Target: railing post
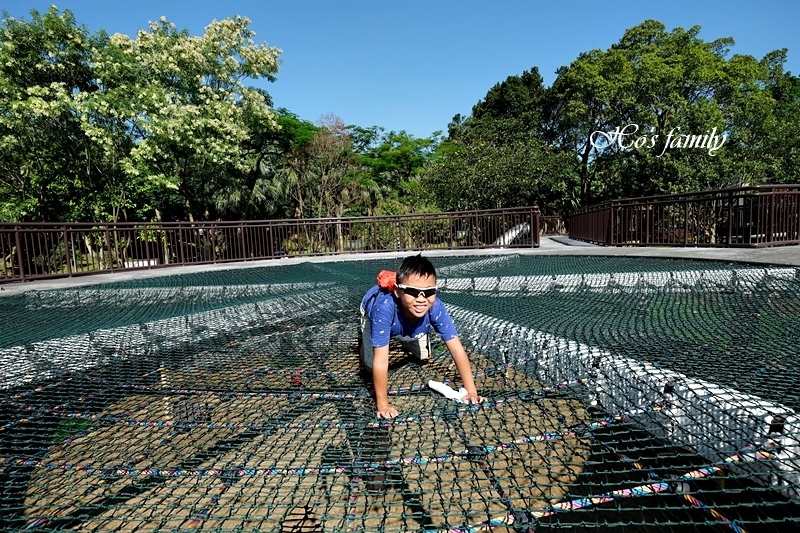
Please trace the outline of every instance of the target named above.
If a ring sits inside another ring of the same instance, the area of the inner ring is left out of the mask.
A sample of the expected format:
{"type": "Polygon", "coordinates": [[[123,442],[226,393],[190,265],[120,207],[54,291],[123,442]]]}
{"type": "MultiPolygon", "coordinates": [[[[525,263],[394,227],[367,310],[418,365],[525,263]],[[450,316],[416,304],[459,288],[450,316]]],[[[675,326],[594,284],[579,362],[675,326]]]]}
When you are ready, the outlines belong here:
{"type": "Polygon", "coordinates": [[[797,230],[796,241],[800,244],[800,195],[796,191],[794,195],[795,204],[797,212],[797,230]]]}
{"type": "Polygon", "coordinates": [[[684,225],[684,246],[688,246],[688,242],[689,210],[689,203],[688,199],[684,201],[684,218],[685,216],[684,225]]]}
{"type": "Polygon", "coordinates": [[[69,244],[67,234],[67,228],[65,224],[62,228],[63,240],[67,265],[68,276],[71,277],[73,273],[72,268],[71,253],[70,255],[69,244]]]}
{"type": "Polygon", "coordinates": [[[105,237],[106,248],[108,260],[108,264],[112,273],[114,270],[114,261],[113,256],[111,250],[111,242],[109,229],[107,224],[104,231],[105,237]]]}
{"type": "Polygon", "coordinates": [[[144,228],[144,244],[146,254],[146,258],[148,269],[150,265],[150,261],[149,238],[149,231],[150,225],[145,223],[144,228]]]}
{"type": "Polygon", "coordinates": [[[448,222],[448,233],[449,231],[447,249],[451,249],[453,245],[453,220],[452,216],[447,216],[448,222]]]}
{"type": "Polygon", "coordinates": [[[216,246],[215,231],[215,227],[213,223],[212,223],[210,227],[211,242],[212,260],[213,263],[216,263],[216,246]]]}
{"type": "Polygon", "coordinates": [[[776,192],[774,188],[770,191],[770,227],[769,234],[767,237],[767,242],[773,242],[775,231],[775,204],[776,192]]]}
{"type": "Polygon", "coordinates": [[[613,246],[615,241],[614,237],[615,208],[614,203],[612,200],[609,205],[609,223],[608,234],[606,240],[606,246],[613,246]]]}
{"type": "Polygon", "coordinates": [[[273,223],[268,221],[267,232],[267,238],[268,242],[267,245],[267,256],[270,258],[275,258],[273,244],[273,223]]]}
{"type": "Polygon", "coordinates": [[[239,259],[244,260],[247,258],[246,255],[246,251],[245,246],[246,248],[244,233],[245,235],[245,232],[244,223],[240,223],[239,228],[240,228],[241,244],[241,251],[239,259]]]}
{"type": "Polygon", "coordinates": [[[732,237],[733,215],[733,203],[734,199],[733,194],[733,190],[728,193],[729,198],[728,201],[728,213],[727,236],[727,242],[726,240],[727,247],[732,247],[732,237]]]}
{"type": "Polygon", "coordinates": [[[25,271],[23,263],[23,258],[21,244],[20,234],[20,230],[19,226],[15,226],[15,244],[17,252],[17,258],[19,266],[20,276],[21,281],[25,281],[25,271]]]}
{"type": "Polygon", "coordinates": [[[181,265],[185,266],[186,263],[185,258],[184,248],[183,233],[183,228],[182,223],[178,223],[178,238],[179,250],[181,265]]]}

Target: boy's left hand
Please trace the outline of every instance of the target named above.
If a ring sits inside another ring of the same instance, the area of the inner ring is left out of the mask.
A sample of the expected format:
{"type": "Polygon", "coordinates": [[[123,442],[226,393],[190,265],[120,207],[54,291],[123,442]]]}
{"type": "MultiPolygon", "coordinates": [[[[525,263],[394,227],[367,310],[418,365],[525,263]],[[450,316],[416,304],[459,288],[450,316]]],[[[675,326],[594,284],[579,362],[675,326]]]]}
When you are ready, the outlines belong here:
{"type": "Polygon", "coordinates": [[[480,396],[476,393],[472,394],[468,393],[460,398],[462,403],[477,404],[485,401],[487,398],[480,396]]]}

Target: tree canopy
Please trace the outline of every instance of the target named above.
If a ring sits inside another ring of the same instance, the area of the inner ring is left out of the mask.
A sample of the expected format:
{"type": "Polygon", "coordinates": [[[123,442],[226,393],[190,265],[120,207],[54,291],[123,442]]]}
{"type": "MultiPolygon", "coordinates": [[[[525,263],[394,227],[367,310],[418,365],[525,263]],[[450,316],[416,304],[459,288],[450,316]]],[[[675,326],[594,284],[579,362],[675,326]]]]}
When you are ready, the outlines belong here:
{"type": "Polygon", "coordinates": [[[744,55],[731,55],[733,38],[722,38],[707,42],[699,38],[700,27],[667,29],[660,22],[649,20],[626,31],[621,40],[607,50],[591,50],[581,54],[570,65],[560,68],[552,86],[544,89],[535,67],[492,87],[468,117],[455,116],[440,150],[442,158],[433,164],[428,183],[447,190],[447,209],[468,206],[478,208],[519,205],[535,201],[547,212],[568,213],[571,209],[606,199],[717,188],[747,184],[797,182],[800,108],[797,90],[798,78],[783,70],[787,50],[775,50],[760,60],[744,55]],[[713,135],[719,150],[697,147],[710,143],[713,135]]]}
{"type": "Polygon", "coordinates": [[[439,210],[483,209],[538,204],[545,214],[566,214],[576,207],[611,198],[755,184],[798,182],[800,135],[800,80],[784,69],[787,50],[776,50],[761,58],[731,53],[735,43],[729,36],[708,42],[700,38],[700,27],[668,29],[651,19],[630,29],[608,50],[588,50],[558,70],[556,80],[547,88],[536,66],[493,85],[467,116],[455,115],[444,136],[438,132],[425,139],[375,126],[348,125],[333,113],[312,123],[273,103],[268,91],[251,86],[257,80],[275,81],[281,50],[256,41],[248,19],[240,16],[210,23],[198,37],[162,18],[132,36],[91,33],[69,12],[52,7],[45,14],[32,10],[30,20],[16,20],[5,14],[0,29],[0,221],[73,221],[246,219],[387,214],[439,210]]]}

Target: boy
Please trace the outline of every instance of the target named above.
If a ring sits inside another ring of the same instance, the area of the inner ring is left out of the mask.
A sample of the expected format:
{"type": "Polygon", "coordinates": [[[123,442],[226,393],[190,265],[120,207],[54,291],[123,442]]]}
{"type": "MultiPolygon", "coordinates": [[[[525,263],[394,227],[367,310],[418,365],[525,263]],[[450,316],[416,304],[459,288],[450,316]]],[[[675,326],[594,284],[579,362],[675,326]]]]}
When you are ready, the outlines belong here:
{"type": "Polygon", "coordinates": [[[400,338],[405,349],[423,363],[431,358],[428,334],[432,327],[442,338],[456,365],[467,393],[460,401],[471,403],[478,403],[486,399],[477,394],[468,357],[459,338],[455,327],[442,302],[436,299],[436,272],[431,262],[420,254],[405,258],[396,273],[396,285],[388,291],[377,285],[368,290],[361,302],[361,337],[360,360],[362,372],[371,374],[375,389],[377,417],[382,418],[395,418],[399,412],[388,402],[388,364],[389,344],[390,338],[400,338]]]}

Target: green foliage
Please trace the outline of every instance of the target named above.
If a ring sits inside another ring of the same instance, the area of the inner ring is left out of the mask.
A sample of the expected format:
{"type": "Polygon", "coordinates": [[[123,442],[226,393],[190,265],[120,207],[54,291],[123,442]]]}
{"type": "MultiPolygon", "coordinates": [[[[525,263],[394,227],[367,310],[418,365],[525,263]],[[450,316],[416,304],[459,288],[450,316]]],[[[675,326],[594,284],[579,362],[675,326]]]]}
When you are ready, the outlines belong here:
{"type": "Polygon", "coordinates": [[[275,199],[283,198],[291,200],[294,217],[310,216],[315,217],[340,217],[355,191],[353,176],[354,166],[354,155],[349,134],[340,118],[330,114],[319,126],[307,140],[300,138],[293,140],[289,151],[284,153],[283,160],[284,166],[271,175],[270,189],[275,199]]]}
{"type": "Polygon", "coordinates": [[[420,179],[429,163],[440,140],[440,136],[437,132],[431,137],[417,138],[404,131],[386,133],[383,129],[376,126],[369,128],[360,128],[356,126],[349,126],[357,154],[356,162],[361,168],[369,195],[363,199],[367,201],[369,214],[376,213],[378,204],[383,200],[393,199],[399,205],[403,205],[403,212],[408,213],[417,211],[429,205],[429,198],[421,188],[420,179]]]}
{"type": "Polygon", "coordinates": [[[82,101],[87,131],[100,143],[109,143],[108,129],[91,120],[91,110],[105,107],[114,111],[112,116],[132,137],[134,145],[120,163],[125,175],[151,190],[154,196],[176,190],[189,220],[209,217],[214,207],[213,192],[229,184],[228,177],[252,171],[257,158],[246,150],[252,133],[248,126],[276,128],[274,114],[264,93],[244,85],[244,79],[272,78],[278,67],[278,49],[254,44],[248,18],[236,17],[210,23],[201,37],[191,37],[163,18],[150,24],[149,31],[140,30],[135,38],[118,34],[111,37],[108,46],[96,52],[92,58],[101,89],[86,95],[82,101]]]}
{"type": "Polygon", "coordinates": [[[572,177],[570,171],[573,165],[570,158],[545,144],[543,115],[546,92],[539,72],[535,67],[519,76],[511,76],[488,91],[486,98],[476,104],[470,117],[455,117],[449,128],[449,138],[439,146],[436,155],[426,171],[423,185],[445,210],[488,209],[539,204],[546,211],[560,211],[572,177]]]}
{"type": "MultiPolygon", "coordinates": [[[[780,130],[774,117],[776,105],[770,86],[783,77],[782,66],[786,55],[775,51],[761,61],[738,55],[727,58],[734,39],[724,38],[706,42],[699,38],[700,26],[667,32],[662,23],[650,20],[626,31],[620,42],[605,51],[595,50],[582,54],[570,66],[560,69],[549,98],[550,141],[561,150],[574,154],[579,162],[580,199],[583,204],[610,198],[719,188],[744,183],[755,184],[782,181],[775,152],[783,141],[775,136],[780,130]],[[705,134],[715,130],[726,137],[724,148],[712,155],[707,150],[666,146],[671,134],[705,134]],[[637,135],[655,141],[634,149],[614,142],[592,144],[594,131],[608,132],[633,123],[638,127],[637,135]]],[[[797,140],[797,132],[788,136],[797,140]]]]}
{"type": "Polygon", "coordinates": [[[308,145],[314,137],[322,128],[299,118],[294,114],[283,108],[276,109],[276,121],[279,127],[278,131],[270,136],[270,142],[274,144],[277,150],[281,153],[286,153],[293,149],[300,148],[308,145]]]}
{"type": "Polygon", "coordinates": [[[72,13],[51,8],[44,16],[33,10],[30,23],[5,17],[0,35],[0,110],[0,169],[4,175],[0,184],[6,200],[0,207],[5,220],[115,220],[130,213],[134,219],[161,218],[163,213],[180,218],[213,217],[215,191],[233,188],[244,175],[253,174],[264,150],[272,143],[264,140],[264,133],[278,129],[267,93],[244,85],[247,79],[274,79],[280,50],[255,43],[247,19],[240,17],[210,23],[201,37],[192,37],[163,18],[132,38],[124,35],[89,35],[85,28],[77,27],[72,13]]]}
{"type": "MultiPolygon", "coordinates": [[[[198,37],[162,18],[134,36],[93,34],[77,24],[71,12],[52,7],[44,14],[32,10],[29,21],[4,17],[0,31],[0,221],[116,221],[332,217],[508,207],[538,204],[544,214],[566,214],[576,207],[605,199],[752,184],[800,181],[800,80],[783,69],[787,50],[774,50],[761,59],[731,53],[733,38],[702,41],[699,27],[667,29],[653,19],[629,29],[609,50],[588,50],[560,69],[553,85],[546,88],[536,66],[492,86],[467,116],[455,115],[444,139],[439,132],[425,139],[375,126],[347,126],[333,114],[315,125],[274,104],[268,92],[248,85],[250,80],[275,80],[280,50],[255,42],[248,18],[236,17],[210,23],[198,37]],[[671,135],[712,132],[726,136],[724,146],[715,153],[668,144],[671,135]],[[625,147],[606,134],[631,124],[649,143],[625,147]]],[[[390,248],[397,239],[417,242],[417,230],[399,236],[390,228],[363,237],[390,248]]],[[[285,244],[287,248],[314,249],[317,239],[309,235],[285,244]]],[[[59,250],[40,260],[50,268],[59,268],[59,250]]],[[[348,236],[337,233],[336,249],[344,249],[348,236]]]]}
{"type": "Polygon", "coordinates": [[[545,146],[535,138],[521,138],[498,145],[482,139],[457,140],[449,143],[447,155],[432,163],[423,182],[425,188],[431,190],[439,205],[448,210],[490,209],[533,205],[547,200],[554,205],[559,205],[559,200],[566,192],[566,186],[571,179],[569,158],[545,146]]]}
{"type": "Polygon", "coordinates": [[[570,65],[561,68],[552,86],[545,89],[535,68],[493,86],[467,117],[455,116],[432,164],[426,168],[425,188],[447,209],[476,209],[538,204],[544,213],[567,213],[576,207],[606,199],[718,188],[742,184],[797,182],[800,106],[798,79],[783,71],[786,50],[773,51],[760,61],[746,55],[728,56],[734,41],[729,37],[706,42],[699,38],[700,26],[668,32],[660,22],[649,20],[626,31],[620,41],[607,50],[591,50],[579,55],[570,65]],[[680,147],[673,141],[681,135],[705,135],[713,132],[726,138],[723,147],[711,155],[708,150],[680,147]],[[623,144],[612,133],[633,124],[623,144]],[[643,137],[644,144],[630,146],[637,137],[643,137]]]}
{"type": "Polygon", "coordinates": [[[4,199],[0,205],[0,218],[10,221],[35,220],[74,220],[85,217],[90,211],[91,200],[87,200],[85,193],[93,190],[94,172],[89,164],[95,154],[74,112],[74,95],[96,88],[89,64],[91,50],[104,42],[103,34],[91,38],[85,28],[77,26],[73,16],[68,12],[61,14],[53,7],[45,15],[33,10],[31,23],[16,20],[5,15],[0,33],[0,196],[4,199]]]}
{"type": "MultiPolygon", "coordinates": [[[[399,217],[394,219],[376,221],[355,226],[350,233],[350,240],[355,241],[365,249],[390,250],[396,249],[402,246],[409,248],[420,248],[433,245],[447,245],[450,233],[448,220],[435,221],[429,220],[424,222],[411,219],[407,217],[401,220],[399,217]]],[[[380,216],[405,215],[409,214],[409,206],[395,199],[385,198],[379,201],[375,209],[375,215],[380,216]]],[[[439,212],[439,208],[417,204],[414,208],[414,214],[432,213],[439,212]]]]}

